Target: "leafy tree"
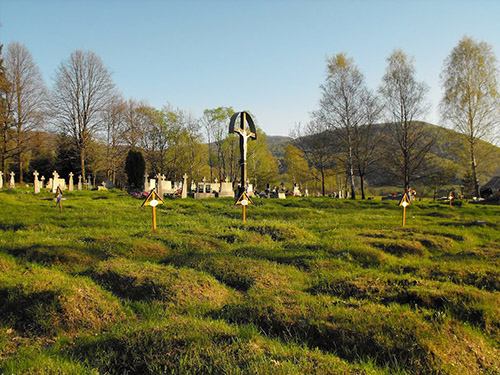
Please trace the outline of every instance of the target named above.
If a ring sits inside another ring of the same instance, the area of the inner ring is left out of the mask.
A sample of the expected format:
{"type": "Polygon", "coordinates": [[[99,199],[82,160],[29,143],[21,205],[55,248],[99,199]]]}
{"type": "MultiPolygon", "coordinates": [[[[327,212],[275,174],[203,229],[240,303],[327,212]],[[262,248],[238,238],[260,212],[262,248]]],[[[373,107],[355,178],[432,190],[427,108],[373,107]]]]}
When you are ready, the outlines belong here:
{"type": "Polygon", "coordinates": [[[145,172],[145,167],[146,167],[144,158],[141,152],[136,150],[130,149],[127,155],[125,163],[125,171],[127,175],[129,187],[132,189],[140,190],[143,186],[143,180],[145,172]]]}
{"type": "Polygon", "coordinates": [[[498,74],[497,59],[490,45],[485,42],[477,42],[472,38],[464,36],[446,59],[442,73],[444,95],[440,105],[443,119],[453,125],[455,129],[467,137],[469,155],[470,171],[469,176],[473,181],[475,197],[479,197],[479,185],[477,173],[478,153],[477,151],[479,140],[487,140],[495,129],[500,123],[500,96],[497,78],[498,74]]]}
{"type": "Polygon", "coordinates": [[[232,107],[219,107],[212,109],[206,109],[201,120],[201,123],[205,129],[209,150],[208,160],[210,168],[210,179],[212,180],[214,176],[214,169],[218,169],[218,176],[220,180],[224,179],[228,174],[234,175],[234,167],[231,163],[230,159],[235,160],[237,153],[235,151],[234,138],[228,138],[228,127],[231,116],[235,113],[232,107]]]}
{"type": "Polygon", "coordinates": [[[312,178],[314,177],[315,173],[310,169],[308,164],[304,156],[303,152],[292,144],[288,144],[285,149],[285,154],[284,159],[285,169],[288,182],[304,184],[312,178]]]}
{"type": "Polygon", "coordinates": [[[409,188],[412,178],[416,175],[423,165],[426,157],[434,142],[432,138],[426,136],[424,125],[415,120],[426,112],[425,98],[428,88],[423,82],[418,82],[415,77],[415,69],[413,63],[413,59],[408,57],[402,50],[394,50],[387,60],[388,64],[379,91],[385,103],[386,116],[390,123],[391,131],[386,143],[385,157],[389,168],[402,180],[405,191],[409,188]]]}
{"type": "Polygon", "coordinates": [[[71,137],[79,153],[81,174],[85,176],[85,164],[87,156],[87,150],[91,141],[102,128],[104,114],[115,94],[115,87],[110,73],[104,65],[100,57],[93,52],[77,50],[71,54],[69,59],[61,63],[56,73],[52,104],[56,121],[63,133],[71,137]]]}
{"type": "Polygon", "coordinates": [[[7,98],[12,109],[12,114],[14,122],[14,129],[15,155],[17,159],[19,179],[21,184],[23,181],[23,164],[30,145],[30,138],[36,128],[40,128],[44,114],[44,108],[46,100],[46,91],[41,73],[35,63],[29,50],[23,45],[17,42],[13,42],[8,45],[5,61],[6,76],[11,88],[8,92],[7,98]]]}

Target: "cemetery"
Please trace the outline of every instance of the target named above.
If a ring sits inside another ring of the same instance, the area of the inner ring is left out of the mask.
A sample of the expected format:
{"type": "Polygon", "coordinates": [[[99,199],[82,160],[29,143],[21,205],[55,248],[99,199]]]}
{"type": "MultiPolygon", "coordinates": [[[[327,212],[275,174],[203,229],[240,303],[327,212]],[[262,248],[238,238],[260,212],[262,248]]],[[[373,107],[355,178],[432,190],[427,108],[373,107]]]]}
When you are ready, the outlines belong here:
{"type": "Polygon", "coordinates": [[[0,61],[0,375],[500,375],[500,67],[495,44],[475,38],[486,36],[498,45],[500,5],[492,1],[460,2],[357,2],[339,1],[185,2],[179,1],[71,2],[2,1],[0,61]]]}

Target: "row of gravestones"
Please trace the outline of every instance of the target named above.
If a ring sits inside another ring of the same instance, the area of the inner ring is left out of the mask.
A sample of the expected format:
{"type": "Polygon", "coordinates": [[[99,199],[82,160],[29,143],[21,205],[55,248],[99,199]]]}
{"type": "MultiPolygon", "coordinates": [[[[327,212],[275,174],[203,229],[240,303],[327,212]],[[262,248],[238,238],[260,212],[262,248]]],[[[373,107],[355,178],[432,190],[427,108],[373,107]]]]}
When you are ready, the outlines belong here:
{"type": "MultiPolygon", "coordinates": [[[[39,179],[39,174],[36,170],[33,172],[34,178],[33,188],[35,194],[38,194],[44,187],[51,190],[54,194],[59,186],[63,190],[74,191],[73,173],[69,173],[69,183],[67,186],[64,178],[60,178],[59,174],[55,171],[52,173],[53,177],[49,179],[48,183],[45,186],[45,177],[43,176],[39,179]]],[[[15,188],[15,173],[11,171],[10,175],[9,186],[11,188],[15,188]]],[[[82,190],[83,186],[82,181],[82,176],[78,176],[79,180],[77,186],[77,190],[82,190]]],[[[91,189],[92,185],[90,175],[85,184],[87,189],[91,189]]],[[[0,189],[3,188],[3,172],[0,171],[0,189]]]]}
{"type": "MultiPolygon", "coordinates": [[[[207,182],[204,177],[199,184],[192,183],[191,188],[196,199],[214,197],[234,197],[234,190],[233,185],[226,176],[225,181],[219,182],[216,178],[213,183],[207,182]]],[[[187,181],[188,175],[184,173],[182,182],[177,182],[167,181],[164,175],[158,174],[155,179],[148,179],[147,173],[145,176],[144,190],[149,191],[154,188],[160,196],[171,194],[176,194],[180,189],[182,192],[182,198],[187,198],[187,181]]],[[[74,191],[73,173],[69,173],[69,183],[67,187],[65,179],[60,178],[58,173],[54,171],[45,188],[50,189],[54,194],[59,186],[63,190],[74,191]]],[[[35,195],[41,192],[39,191],[44,188],[45,177],[43,176],[38,180],[39,172],[33,171],[34,181],[33,187],[35,195]]],[[[277,190],[277,198],[285,198],[285,191],[282,183],[278,189],[269,190],[269,186],[266,192],[271,198],[273,192],[277,190]]],[[[15,173],[11,171],[10,175],[9,188],[15,188],[15,173]]],[[[294,184],[292,195],[297,196],[302,196],[298,185],[294,184]]],[[[77,190],[82,190],[83,186],[82,181],[82,176],[79,174],[78,179],[77,190]]],[[[89,175],[85,184],[87,189],[92,189],[91,177],[89,175]]],[[[253,197],[253,186],[249,183],[247,191],[253,197]]],[[[0,188],[3,188],[3,172],[0,171],[0,188]]],[[[308,196],[306,188],[305,196],[308,196]]]]}

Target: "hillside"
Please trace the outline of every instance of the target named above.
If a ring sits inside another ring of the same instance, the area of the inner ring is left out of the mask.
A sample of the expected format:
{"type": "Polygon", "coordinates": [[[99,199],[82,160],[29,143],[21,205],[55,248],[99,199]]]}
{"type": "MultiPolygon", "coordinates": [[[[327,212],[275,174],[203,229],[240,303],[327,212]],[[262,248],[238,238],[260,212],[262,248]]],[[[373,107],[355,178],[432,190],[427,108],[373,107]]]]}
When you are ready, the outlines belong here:
{"type": "Polygon", "coordinates": [[[0,189],[0,202],[6,215],[0,215],[0,374],[133,374],[142,375],[183,374],[381,375],[444,374],[451,375],[500,374],[500,207],[455,202],[454,208],[429,202],[415,202],[408,208],[407,227],[401,229],[401,211],[396,202],[338,200],[323,198],[256,199],[248,208],[246,224],[241,221],[241,210],[232,199],[169,199],[157,208],[157,232],[151,230],[151,207],[140,208],[142,201],[118,191],[66,192],[62,213],[53,207],[53,195],[45,192],[35,196],[24,191],[0,189]]]}
{"type": "MultiPolygon", "coordinates": [[[[453,130],[427,123],[418,123],[425,128],[430,137],[435,138],[435,143],[430,153],[439,161],[440,159],[450,167],[456,169],[457,173],[457,179],[461,179],[465,171],[464,166],[468,165],[467,145],[464,140],[464,136],[453,130]]],[[[500,175],[500,148],[485,142],[480,142],[483,151],[478,160],[485,159],[486,163],[478,165],[480,184],[485,184],[491,177],[500,175]],[[485,158],[481,158],[484,154],[485,158]]],[[[381,186],[399,183],[396,181],[391,181],[392,176],[388,174],[386,169],[379,161],[371,167],[372,172],[367,177],[368,183],[373,186],[381,186]]],[[[287,137],[279,137],[268,136],[268,143],[271,151],[276,158],[282,158],[287,144],[291,143],[291,138],[287,137]]],[[[387,137],[391,130],[388,124],[377,124],[374,131],[381,137],[387,137]]]]}

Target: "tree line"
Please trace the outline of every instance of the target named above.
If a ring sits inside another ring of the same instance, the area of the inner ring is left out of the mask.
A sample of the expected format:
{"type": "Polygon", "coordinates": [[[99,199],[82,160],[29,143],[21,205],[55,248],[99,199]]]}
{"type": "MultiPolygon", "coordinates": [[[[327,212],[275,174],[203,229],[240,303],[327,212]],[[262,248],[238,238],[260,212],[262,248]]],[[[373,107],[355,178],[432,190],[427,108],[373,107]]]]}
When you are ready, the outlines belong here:
{"type": "MultiPolygon", "coordinates": [[[[21,184],[35,168],[46,173],[54,167],[63,173],[72,171],[83,176],[91,175],[95,180],[106,179],[121,187],[130,185],[125,173],[126,156],[130,151],[143,153],[149,175],[163,174],[169,180],[179,180],[186,171],[194,180],[203,178],[237,180],[239,173],[238,138],[228,135],[228,122],[234,111],[230,106],[206,109],[200,119],[168,103],[159,110],[133,98],[126,99],[119,92],[101,58],[91,51],[75,51],[57,67],[51,88],[47,87],[28,49],[18,42],[11,42],[4,55],[0,44],[0,167],[4,174],[14,170],[21,184]]],[[[281,164],[271,153],[261,128],[257,142],[249,142],[248,177],[254,185],[277,184],[284,177],[290,182],[309,181],[326,195],[326,180],[334,178],[347,186],[353,199],[359,190],[365,199],[366,175],[373,174],[375,165],[383,165],[384,173],[391,176],[406,190],[419,179],[435,185],[448,175],[446,165],[434,159],[430,152],[436,141],[421,119],[426,115],[428,86],[416,78],[414,59],[401,50],[394,50],[387,59],[386,71],[377,90],[371,90],[352,58],[343,52],[326,59],[326,80],[321,86],[321,95],[317,109],[312,112],[310,121],[295,128],[281,164]]],[[[471,184],[472,195],[479,196],[478,170],[486,158],[480,149],[482,140],[491,141],[498,130],[500,110],[497,60],[489,44],[464,36],[445,61],[441,76],[444,91],[440,107],[443,121],[462,134],[467,146],[456,149],[467,152],[468,170],[462,178],[471,184]]]]}

